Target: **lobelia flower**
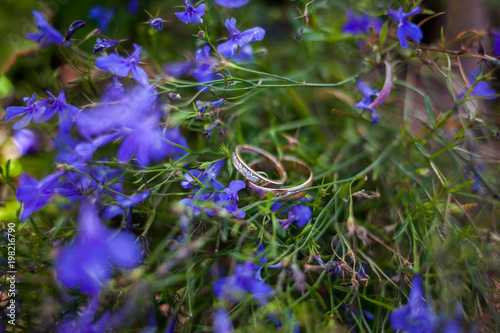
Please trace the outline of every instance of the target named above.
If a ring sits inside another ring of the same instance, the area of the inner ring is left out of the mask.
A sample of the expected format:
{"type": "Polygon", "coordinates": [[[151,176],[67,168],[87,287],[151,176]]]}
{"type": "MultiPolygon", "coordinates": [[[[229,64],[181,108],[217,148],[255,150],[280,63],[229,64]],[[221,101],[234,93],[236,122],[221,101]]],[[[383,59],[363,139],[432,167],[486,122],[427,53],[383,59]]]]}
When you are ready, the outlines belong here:
{"type": "Polygon", "coordinates": [[[109,25],[113,19],[114,15],[114,10],[111,8],[106,8],[102,6],[98,5],[94,5],[96,6],[91,7],[88,13],[88,17],[93,20],[97,21],[99,30],[103,32],[107,32],[109,25]]]}
{"type": "Polygon", "coordinates": [[[14,132],[12,139],[14,144],[18,151],[19,155],[32,154],[38,153],[40,150],[40,141],[36,134],[30,130],[26,129],[22,129],[14,132]]]}
{"type": "Polygon", "coordinates": [[[235,53],[238,47],[242,47],[252,42],[256,41],[260,41],[264,38],[265,34],[264,28],[256,27],[252,28],[245,31],[241,33],[236,27],[236,21],[235,17],[230,19],[232,20],[226,19],[225,24],[226,28],[229,30],[230,34],[228,41],[218,45],[217,48],[218,52],[223,56],[227,58],[232,57],[235,53]]]}
{"type": "Polygon", "coordinates": [[[27,38],[32,40],[38,43],[43,47],[45,47],[50,44],[54,44],[58,45],[64,42],[64,37],[59,32],[49,25],[45,19],[44,15],[40,12],[36,11],[32,11],[35,21],[39,31],[38,33],[31,32],[26,35],[27,38]]]}
{"type": "Polygon", "coordinates": [[[27,97],[24,97],[23,100],[27,105],[26,107],[22,106],[11,106],[6,109],[7,115],[5,122],[10,120],[26,114],[23,119],[17,121],[12,128],[16,130],[26,127],[32,120],[36,123],[41,123],[48,120],[53,116],[56,111],[51,109],[48,113],[45,107],[53,101],[50,98],[43,101],[39,101],[35,102],[36,98],[35,93],[31,98],[27,97]]]}
{"type": "Polygon", "coordinates": [[[75,315],[67,314],[62,320],[62,321],[58,327],[58,333],[91,333],[104,332],[109,329],[109,325],[111,320],[111,313],[109,310],[94,323],[92,323],[97,315],[97,313],[99,306],[99,297],[92,297],[88,304],[84,308],[82,312],[75,315]]]}
{"type": "Polygon", "coordinates": [[[176,12],[175,14],[180,20],[186,24],[189,23],[201,23],[204,21],[201,17],[205,14],[206,6],[204,3],[195,8],[192,4],[190,0],[185,0],[185,11],[183,12],[176,12]]]}
{"type": "Polygon", "coordinates": [[[148,87],[149,83],[147,74],[142,68],[138,67],[139,60],[139,56],[143,48],[134,43],[134,52],[127,58],[123,58],[114,53],[107,56],[102,56],[96,59],[96,66],[100,69],[106,71],[112,71],[116,76],[121,77],[126,77],[130,72],[135,80],[144,87],[148,87]]]}
{"type": "MultiPolygon", "coordinates": [[[[498,96],[491,96],[493,95],[497,95],[498,93],[492,88],[491,87],[488,82],[484,81],[479,81],[474,87],[472,91],[471,90],[471,95],[475,96],[476,97],[481,97],[488,100],[498,98],[498,96]]],[[[469,75],[471,86],[476,82],[478,75],[478,70],[473,70],[469,75]]]]}
{"type": "Polygon", "coordinates": [[[236,53],[231,59],[231,61],[238,63],[244,63],[253,62],[255,57],[254,56],[253,47],[249,44],[246,45],[238,49],[236,53]]]}
{"type": "Polygon", "coordinates": [[[356,15],[355,12],[348,10],[350,11],[346,11],[346,15],[348,19],[344,25],[342,29],[343,32],[355,35],[363,33],[369,33],[371,26],[377,34],[381,31],[382,24],[379,19],[370,16],[364,13],[359,14],[361,15],[356,15]]]}
{"type": "Polygon", "coordinates": [[[79,229],[75,242],[64,248],[56,261],[56,269],[59,280],[69,289],[79,289],[83,294],[98,295],[102,286],[111,278],[112,268],[130,269],[139,265],[141,250],[132,235],[108,229],[102,224],[95,206],[88,201],[82,205],[79,215],[79,229]]]}
{"type": "Polygon", "coordinates": [[[200,112],[200,116],[203,116],[206,111],[211,109],[214,108],[220,107],[224,105],[225,101],[222,97],[221,99],[220,99],[216,101],[203,102],[198,100],[196,101],[195,102],[196,109],[200,112]]]}
{"type": "Polygon", "coordinates": [[[103,38],[104,39],[97,38],[96,41],[96,43],[93,47],[93,54],[100,52],[112,47],[116,46],[117,42],[113,40],[111,40],[109,41],[103,38]]]}
{"type": "Polygon", "coordinates": [[[399,22],[398,27],[397,35],[400,42],[400,46],[404,48],[408,46],[407,40],[407,36],[418,43],[420,43],[421,39],[423,38],[423,34],[419,26],[415,24],[407,21],[409,17],[420,13],[420,7],[417,7],[406,14],[403,11],[402,7],[400,7],[397,12],[391,9],[388,10],[388,12],[391,17],[399,22]]]}
{"type": "Polygon", "coordinates": [[[32,178],[27,174],[23,174],[20,178],[20,183],[16,193],[17,200],[23,204],[23,209],[19,219],[22,221],[26,220],[33,213],[44,207],[56,193],[56,183],[65,172],[63,169],[54,174],[49,175],[40,181],[32,178]]]}
{"type": "Polygon", "coordinates": [[[380,95],[379,91],[375,89],[371,89],[369,86],[358,80],[356,83],[359,89],[364,96],[364,97],[361,101],[353,106],[358,109],[368,110],[372,116],[371,124],[378,124],[380,117],[376,111],[372,108],[370,106],[375,99],[380,95]]]}
{"type": "MultiPolygon", "coordinates": [[[[290,210],[288,205],[282,212],[285,212],[289,210],[287,219],[283,220],[277,219],[285,232],[289,227],[292,222],[295,220],[298,227],[303,227],[311,221],[312,213],[311,209],[307,206],[302,204],[299,204],[292,206],[290,210]]],[[[277,203],[272,204],[271,209],[273,212],[277,212],[286,203],[277,203]]]]}
{"type": "Polygon", "coordinates": [[[161,31],[163,28],[163,20],[160,18],[155,18],[150,21],[150,23],[151,27],[157,31],[161,31]]]}
{"type": "Polygon", "coordinates": [[[424,299],[421,279],[421,275],[415,275],[412,282],[412,286],[407,305],[399,307],[390,313],[390,320],[392,327],[396,330],[402,330],[411,333],[420,333],[433,332],[433,329],[436,318],[432,308],[424,299]]]}
{"type": "Polygon", "coordinates": [[[340,276],[342,273],[342,268],[339,261],[330,261],[326,263],[318,256],[314,256],[314,257],[323,268],[326,271],[337,276],[340,276]]]}
{"type": "Polygon", "coordinates": [[[238,218],[243,219],[246,215],[245,211],[238,208],[237,203],[239,200],[238,196],[238,192],[246,187],[245,183],[240,180],[234,180],[236,181],[231,181],[228,187],[224,189],[224,193],[219,193],[215,203],[223,208],[234,216],[238,218]]]}
{"type": "Polygon", "coordinates": [[[270,295],[272,291],[271,287],[260,279],[255,277],[258,267],[255,263],[249,261],[236,266],[234,276],[220,278],[214,285],[213,290],[217,297],[221,298],[225,298],[229,297],[233,302],[238,302],[243,300],[247,294],[250,294],[263,305],[267,303],[267,299],[270,295]]]}
{"type": "Polygon", "coordinates": [[[110,219],[118,215],[122,215],[130,208],[142,202],[147,199],[150,195],[151,191],[149,189],[137,194],[132,195],[128,197],[121,195],[115,195],[115,199],[118,205],[111,205],[105,209],[103,216],[106,219],[110,219]]]}
{"type": "Polygon", "coordinates": [[[220,308],[216,308],[214,312],[214,332],[221,333],[229,333],[234,331],[234,329],[230,319],[229,315],[226,310],[220,308]]]}
{"type": "Polygon", "coordinates": [[[65,41],[69,40],[71,37],[76,31],[77,30],[85,27],[86,23],[82,20],[79,20],[72,22],[69,28],[68,29],[64,39],[65,39],[65,41]]]}
{"type": "Polygon", "coordinates": [[[76,122],[76,116],[80,110],[76,107],[66,103],[66,99],[65,92],[62,90],[57,98],[49,92],[47,92],[52,98],[52,104],[45,109],[48,114],[57,112],[59,117],[59,128],[62,133],[69,133],[71,130],[71,125],[76,122]]]}
{"type": "MultiPolygon", "coordinates": [[[[300,333],[299,323],[300,325],[300,323],[291,312],[287,312],[287,319],[286,323],[291,324],[293,325],[291,331],[290,329],[286,330],[287,332],[300,333]]],[[[268,316],[269,320],[277,325],[277,326],[276,330],[280,330],[283,327],[282,322],[275,313],[270,313],[268,316]]]]}
{"type": "MultiPolygon", "coordinates": [[[[216,58],[210,55],[210,45],[205,45],[205,46],[197,50],[194,55],[194,60],[190,61],[167,64],[164,69],[167,74],[175,78],[178,78],[186,74],[192,76],[199,82],[215,81],[215,75],[217,60],[216,58]]],[[[198,89],[202,89],[205,87],[197,87],[198,89]]]]}
{"type": "Polygon", "coordinates": [[[249,2],[249,0],[215,0],[215,3],[219,5],[220,6],[230,8],[238,8],[243,6],[249,2]]]}
{"type": "Polygon", "coordinates": [[[492,45],[493,43],[493,53],[498,56],[499,54],[500,56],[500,32],[498,29],[497,31],[493,31],[491,32],[493,40],[492,45]]]}

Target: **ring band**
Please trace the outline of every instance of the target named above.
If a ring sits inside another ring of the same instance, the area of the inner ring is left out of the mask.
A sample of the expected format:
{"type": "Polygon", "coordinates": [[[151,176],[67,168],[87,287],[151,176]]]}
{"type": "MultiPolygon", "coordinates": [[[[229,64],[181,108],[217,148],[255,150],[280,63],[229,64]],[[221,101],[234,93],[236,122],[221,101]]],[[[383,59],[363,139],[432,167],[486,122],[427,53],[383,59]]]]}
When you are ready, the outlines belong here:
{"type": "MultiPolygon", "coordinates": [[[[282,164],[290,166],[290,170],[294,170],[309,177],[305,182],[299,185],[291,187],[279,188],[277,189],[260,186],[251,182],[248,183],[248,188],[256,192],[261,195],[265,195],[271,192],[275,198],[282,198],[277,201],[280,202],[284,202],[296,200],[306,195],[306,189],[312,186],[313,178],[313,173],[310,167],[301,160],[291,156],[283,156],[282,164]]],[[[263,162],[261,158],[250,163],[250,166],[254,166],[263,162]]]]}
{"type": "Polygon", "coordinates": [[[271,154],[257,147],[251,145],[241,144],[236,147],[232,155],[232,162],[235,168],[250,182],[257,185],[279,187],[285,183],[287,176],[285,169],[278,159],[271,154]],[[273,180],[261,175],[251,168],[241,157],[241,152],[263,156],[259,160],[265,159],[270,162],[275,167],[279,174],[280,178],[279,180],[273,180]]]}

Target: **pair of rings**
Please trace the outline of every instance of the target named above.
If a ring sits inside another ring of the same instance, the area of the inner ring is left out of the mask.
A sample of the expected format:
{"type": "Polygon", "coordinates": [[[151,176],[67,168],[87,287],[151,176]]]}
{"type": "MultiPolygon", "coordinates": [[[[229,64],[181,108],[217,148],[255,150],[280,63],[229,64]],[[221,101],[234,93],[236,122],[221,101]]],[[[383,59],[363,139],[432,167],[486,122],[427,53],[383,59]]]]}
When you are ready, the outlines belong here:
{"type": "Polygon", "coordinates": [[[237,146],[232,154],[232,163],[239,173],[242,174],[247,181],[248,188],[261,195],[264,196],[270,193],[281,202],[292,201],[300,198],[306,195],[306,189],[312,185],[313,177],[313,173],[310,167],[301,160],[291,156],[283,156],[281,162],[273,155],[257,147],[250,145],[242,144],[237,146]],[[308,177],[304,183],[294,186],[281,187],[286,183],[287,175],[284,165],[288,167],[288,170],[293,170],[308,177]],[[280,178],[277,180],[268,178],[255,170],[254,167],[261,165],[263,167],[258,169],[262,170],[266,167],[272,166],[278,173],[280,178]],[[261,157],[247,164],[241,157],[241,153],[248,153],[254,155],[261,157]]]}

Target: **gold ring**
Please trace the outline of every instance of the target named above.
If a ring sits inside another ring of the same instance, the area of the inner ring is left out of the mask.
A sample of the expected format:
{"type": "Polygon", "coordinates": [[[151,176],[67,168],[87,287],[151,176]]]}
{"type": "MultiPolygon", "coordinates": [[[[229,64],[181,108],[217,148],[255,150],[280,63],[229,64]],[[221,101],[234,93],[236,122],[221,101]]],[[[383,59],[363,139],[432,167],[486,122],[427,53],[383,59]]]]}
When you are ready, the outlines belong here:
{"type": "MultiPolygon", "coordinates": [[[[299,185],[290,187],[278,188],[277,189],[260,186],[250,181],[247,187],[261,195],[265,195],[271,193],[276,198],[280,198],[277,202],[284,202],[296,200],[306,195],[306,189],[312,186],[313,178],[313,173],[310,167],[306,163],[299,159],[291,156],[283,156],[282,163],[286,166],[290,166],[290,170],[294,170],[309,177],[305,182],[299,185]]],[[[263,162],[263,159],[258,159],[249,164],[252,167],[263,162]]]]}
{"type": "Polygon", "coordinates": [[[287,176],[285,169],[276,157],[265,151],[257,147],[251,145],[241,144],[236,147],[232,155],[232,162],[235,168],[250,182],[257,185],[279,187],[285,183],[287,176]],[[270,162],[275,167],[279,174],[280,178],[279,180],[273,180],[261,175],[254,170],[242,159],[240,153],[249,153],[255,155],[261,155],[260,162],[263,159],[270,162]]]}

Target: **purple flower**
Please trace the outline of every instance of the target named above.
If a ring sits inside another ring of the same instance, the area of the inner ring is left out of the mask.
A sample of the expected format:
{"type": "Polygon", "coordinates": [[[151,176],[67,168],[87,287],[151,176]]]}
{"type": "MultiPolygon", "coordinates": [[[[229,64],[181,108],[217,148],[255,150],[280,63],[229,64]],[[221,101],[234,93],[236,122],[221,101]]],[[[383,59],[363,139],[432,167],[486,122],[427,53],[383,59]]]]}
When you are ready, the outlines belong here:
{"type": "Polygon", "coordinates": [[[23,210],[20,216],[20,220],[23,221],[27,219],[33,213],[44,207],[56,193],[55,184],[66,171],[62,170],[54,174],[49,175],[40,181],[32,178],[27,174],[23,174],[20,178],[20,184],[16,192],[16,196],[18,201],[24,204],[23,206],[23,210]]]}
{"type": "Polygon", "coordinates": [[[228,187],[224,189],[224,193],[220,193],[216,201],[216,204],[224,208],[228,212],[232,214],[236,217],[242,219],[246,216],[246,212],[238,208],[237,203],[239,200],[238,196],[238,192],[246,187],[245,183],[240,180],[234,180],[236,181],[231,181],[228,187]]]}
{"type": "Polygon", "coordinates": [[[110,219],[118,215],[122,215],[130,208],[142,202],[147,199],[150,195],[151,191],[149,189],[142,192],[128,197],[121,195],[117,195],[115,199],[118,205],[112,205],[106,208],[105,212],[102,216],[106,219],[110,219]]]}
{"type": "Polygon", "coordinates": [[[436,318],[432,307],[424,300],[424,296],[422,288],[421,275],[415,275],[413,281],[407,305],[398,308],[391,312],[390,317],[391,326],[396,330],[402,330],[411,333],[420,333],[433,332],[433,329],[436,318]]]}
{"type": "Polygon", "coordinates": [[[49,92],[47,92],[52,98],[52,104],[46,108],[46,113],[53,113],[57,112],[59,117],[59,128],[62,133],[69,133],[71,130],[71,125],[76,122],[76,116],[80,110],[76,107],[71,105],[66,104],[66,99],[65,92],[62,90],[57,98],[49,92]]]}
{"type": "Polygon", "coordinates": [[[88,17],[93,20],[98,22],[98,27],[102,32],[106,32],[114,16],[114,10],[111,8],[106,8],[99,5],[94,5],[96,6],[91,7],[88,14],[88,17]]]}
{"type": "Polygon", "coordinates": [[[26,37],[38,43],[43,47],[45,47],[50,44],[55,44],[57,45],[63,43],[64,37],[59,32],[49,25],[45,19],[43,13],[36,11],[32,11],[35,21],[39,31],[38,33],[31,32],[26,35],[26,37]]]}
{"type": "Polygon", "coordinates": [[[135,44],[134,45],[134,52],[126,59],[119,56],[113,53],[106,57],[104,56],[99,57],[96,61],[96,66],[102,70],[108,71],[112,71],[116,76],[121,77],[125,77],[131,72],[135,80],[144,87],[148,87],[149,83],[147,74],[142,68],[138,67],[139,60],[139,56],[143,48],[135,44]]]}
{"type": "MultiPolygon", "coordinates": [[[[212,164],[211,166],[204,171],[196,170],[192,170],[188,173],[184,174],[185,181],[181,181],[181,186],[186,189],[190,189],[194,185],[199,186],[202,184],[207,187],[211,188],[215,190],[222,190],[226,187],[219,182],[215,179],[218,175],[221,169],[225,163],[225,159],[212,164]]],[[[200,189],[195,189],[196,192],[200,189]]]]}
{"type": "Polygon", "coordinates": [[[238,302],[243,300],[247,294],[251,294],[254,298],[262,304],[267,303],[267,299],[270,295],[272,291],[271,287],[260,279],[256,278],[255,275],[259,266],[250,261],[244,263],[236,266],[234,275],[229,277],[224,277],[218,280],[214,285],[214,292],[218,298],[225,298],[229,297],[233,302],[238,302]]]}
{"type": "Polygon", "coordinates": [[[409,17],[420,13],[420,7],[416,7],[407,14],[404,13],[401,6],[397,12],[391,9],[388,10],[388,12],[391,17],[399,22],[398,27],[397,35],[400,42],[400,46],[404,48],[408,46],[407,40],[407,36],[419,44],[423,36],[422,32],[419,26],[415,24],[407,21],[409,17]]]}
{"type": "Polygon", "coordinates": [[[355,12],[348,10],[350,11],[346,11],[346,15],[348,19],[344,25],[342,29],[343,32],[355,35],[363,33],[367,33],[370,31],[370,27],[372,27],[376,33],[380,32],[382,25],[379,19],[370,16],[364,13],[359,14],[361,15],[356,15],[355,12]]]}
{"type": "MultiPolygon", "coordinates": [[[[483,81],[479,81],[474,87],[472,91],[471,90],[471,95],[475,96],[476,97],[481,97],[484,99],[495,99],[499,96],[491,96],[493,95],[497,95],[497,92],[493,89],[491,87],[488,82],[483,81]]],[[[478,70],[473,70],[469,75],[471,86],[476,82],[478,75],[478,70]]]]}
{"type": "Polygon", "coordinates": [[[254,60],[254,54],[252,46],[249,43],[241,48],[240,47],[234,56],[230,59],[234,62],[238,63],[242,63],[253,62],[254,60]]]}
{"type": "Polygon", "coordinates": [[[326,263],[318,256],[314,256],[314,257],[323,268],[326,271],[339,277],[342,273],[342,268],[339,261],[330,261],[326,263]]]}
{"type": "MultiPolygon", "coordinates": [[[[195,78],[199,82],[215,81],[215,75],[217,60],[216,58],[210,55],[210,45],[205,45],[205,46],[197,50],[194,55],[194,60],[176,63],[172,63],[165,66],[165,72],[172,77],[177,78],[187,74],[195,78]]],[[[198,87],[199,89],[203,89],[205,87],[198,87]]]]}
{"type": "Polygon", "coordinates": [[[242,47],[252,42],[256,41],[260,41],[264,38],[265,34],[264,28],[256,27],[252,28],[245,31],[241,33],[236,27],[236,21],[235,17],[230,19],[232,20],[226,19],[225,24],[226,28],[229,30],[230,34],[228,41],[217,46],[217,50],[218,50],[220,54],[227,58],[232,57],[235,53],[238,47],[242,47]]]}
{"type": "Polygon", "coordinates": [[[183,12],[176,12],[175,14],[180,20],[186,24],[189,23],[202,23],[203,21],[202,17],[205,13],[206,6],[204,3],[200,5],[196,8],[192,5],[190,0],[185,0],[185,11],[183,12]]]}
{"type": "Polygon", "coordinates": [[[36,101],[36,96],[34,93],[31,98],[27,97],[23,97],[23,101],[28,103],[26,107],[9,107],[5,110],[7,115],[5,121],[9,121],[12,119],[20,116],[26,114],[26,116],[14,124],[13,129],[16,130],[26,127],[32,120],[36,123],[40,123],[46,121],[52,117],[56,111],[52,110],[47,111],[46,106],[53,100],[49,99],[42,101],[36,101]]]}
{"type": "Polygon", "coordinates": [[[219,5],[220,6],[230,8],[238,8],[243,6],[249,2],[249,0],[215,0],[215,3],[219,5]]]}
{"type": "Polygon", "coordinates": [[[161,31],[163,28],[163,20],[160,18],[155,18],[150,21],[150,23],[151,27],[157,31],[161,31]]]}
{"type": "Polygon", "coordinates": [[[22,130],[15,131],[13,135],[13,142],[21,156],[27,154],[34,154],[40,152],[40,143],[39,139],[35,133],[30,130],[26,129],[20,129],[22,130]]]}
{"type": "MultiPolygon", "coordinates": [[[[302,204],[299,204],[292,206],[288,214],[288,218],[284,220],[277,219],[284,230],[287,230],[292,222],[295,220],[298,227],[302,227],[309,223],[312,217],[312,213],[311,209],[307,206],[302,204]]],[[[274,203],[271,207],[272,212],[277,212],[283,205],[287,205],[282,212],[285,212],[289,210],[289,206],[284,203],[274,203]]]]}
{"type": "Polygon", "coordinates": [[[96,43],[93,48],[93,54],[97,53],[109,48],[114,47],[117,43],[116,41],[112,40],[109,41],[103,38],[102,41],[100,38],[96,38],[96,43]]]}
{"type": "Polygon", "coordinates": [[[380,117],[374,109],[370,107],[371,105],[379,95],[378,90],[369,88],[369,86],[358,80],[356,83],[359,89],[365,97],[361,101],[353,106],[358,109],[368,110],[372,116],[371,124],[378,124],[380,117]]]}
{"type": "Polygon", "coordinates": [[[493,43],[493,53],[498,56],[499,54],[500,56],[500,31],[492,31],[493,43]]]}
{"type": "Polygon", "coordinates": [[[216,308],[214,314],[214,332],[221,333],[228,333],[233,332],[234,329],[231,321],[229,315],[226,310],[220,308],[216,308]]]}
{"type": "Polygon", "coordinates": [[[77,30],[85,27],[86,23],[82,20],[77,20],[73,22],[72,22],[66,33],[65,38],[66,41],[70,39],[71,37],[76,31],[77,30]]]}
{"type": "Polygon", "coordinates": [[[203,102],[198,100],[196,101],[195,102],[196,109],[197,109],[201,116],[203,116],[206,111],[210,109],[220,107],[224,105],[225,101],[222,97],[221,99],[220,99],[216,101],[203,102]]]}
{"type": "Polygon", "coordinates": [[[71,289],[76,288],[85,294],[98,295],[102,286],[111,278],[112,267],[126,269],[134,268],[140,264],[140,256],[141,250],[135,239],[132,235],[127,234],[108,229],[103,225],[93,204],[86,202],[80,210],[79,221],[79,230],[75,242],[62,250],[62,252],[56,261],[56,269],[58,277],[65,286],[71,289]]]}

